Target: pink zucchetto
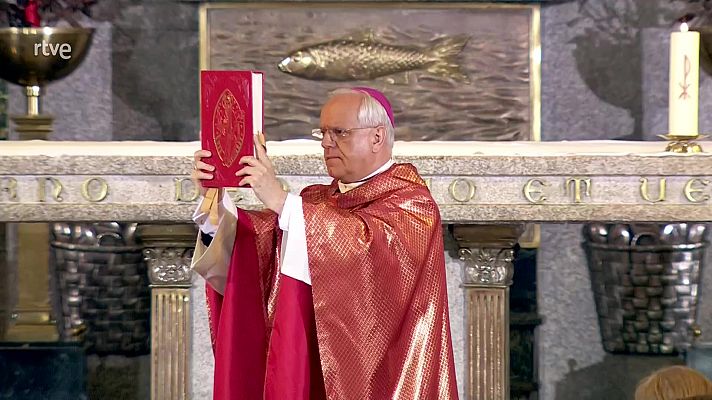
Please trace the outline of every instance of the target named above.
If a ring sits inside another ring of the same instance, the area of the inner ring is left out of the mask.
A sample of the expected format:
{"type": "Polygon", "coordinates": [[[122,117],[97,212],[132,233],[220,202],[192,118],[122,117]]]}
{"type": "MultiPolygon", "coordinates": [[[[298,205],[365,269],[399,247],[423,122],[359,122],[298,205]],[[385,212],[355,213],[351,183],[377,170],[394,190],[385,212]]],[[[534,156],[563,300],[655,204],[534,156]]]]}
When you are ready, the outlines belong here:
{"type": "Polygon", "coordinates": [[[355,87],[351,89],[367,94],[378,102],[385,110],[393,127],[395,127],[393,111],[390,103],[386,97],[383,93],[375,89],[367,87],[355,87]]]}

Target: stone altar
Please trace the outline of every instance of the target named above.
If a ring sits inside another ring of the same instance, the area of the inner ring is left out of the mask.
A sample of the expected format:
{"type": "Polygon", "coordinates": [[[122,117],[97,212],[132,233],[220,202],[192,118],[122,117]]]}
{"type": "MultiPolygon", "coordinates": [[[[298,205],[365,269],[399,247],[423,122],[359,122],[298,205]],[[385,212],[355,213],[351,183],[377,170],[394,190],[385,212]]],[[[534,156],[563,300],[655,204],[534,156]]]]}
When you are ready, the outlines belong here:
{"type": "MultiPolygon", "coordinates": [[[[504,399],[508,397],[507,289],[512,275],[511,251],[523,222],[647,221],[651,222],[712,221],[710,201],[711,154],[684,155],[663,153],[664,142],[581,142],[510,143],[460,142],[397,143],[393,153],[397,162],[413,162],[425,178],[458,245],[461,262],[448,262],[450,301],[459,383],[465,399],[504,399]]],[[[109,220],[142,222],[153,295],[152,314],[152,399],[201,398],[209,392],[210,350],[204,307],[199,303],[201,287],[187,269],[194,230],[188,222],[196,203],[196,193],[188,177],[191,167],[190,156],[199,143],[117,142],[27,142],[0,142],[0,222],[85,221],[109,220]]],[[[311,183],[327,182],[317,141],[267,142],[268,151],[287,187],[296,191],[311,183]]],[[[249,208],[259,206],[249,190],[236,190],[231,193],[238,205],[249,208]]]]}

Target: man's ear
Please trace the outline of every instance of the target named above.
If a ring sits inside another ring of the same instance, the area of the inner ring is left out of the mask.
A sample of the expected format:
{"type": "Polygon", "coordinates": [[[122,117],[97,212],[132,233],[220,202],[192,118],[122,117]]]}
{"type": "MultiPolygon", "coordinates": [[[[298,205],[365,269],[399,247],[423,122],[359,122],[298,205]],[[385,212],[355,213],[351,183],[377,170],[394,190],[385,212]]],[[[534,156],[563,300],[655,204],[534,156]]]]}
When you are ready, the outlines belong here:
{"type": "Polygon", "coordinates": [[[373,136],[372,137],[372,148],[374,153],[380,152],[381,149],[386,145],[387,137],[385,127],[381,126],[377,127],[373,136]]]}

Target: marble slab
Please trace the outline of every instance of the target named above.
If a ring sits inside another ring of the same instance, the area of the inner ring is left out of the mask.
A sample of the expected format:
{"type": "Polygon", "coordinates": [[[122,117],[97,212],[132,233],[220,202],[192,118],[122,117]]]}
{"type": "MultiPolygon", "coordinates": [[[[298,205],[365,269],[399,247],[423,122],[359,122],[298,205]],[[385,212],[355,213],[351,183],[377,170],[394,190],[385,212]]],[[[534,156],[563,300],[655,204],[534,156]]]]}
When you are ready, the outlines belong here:
{"type": "MultiPolygon", "coordinates": [[[[712,194],[712,156],[708,153],[684,155],[661,152],[662,143],[646,142],[584,141],[544,143],[490,143],[476,142],[398,143],[394,151],[395,161],[415,164],[438,203],[443,221],[466,223],[528,222],[641,221],[712,221],[712,208],[708,207],[712,194]]],[[[196,188],[190,179],[192,153],[199,147],[199,143],[119,142],[62,142],[29,141],[0,143],[0,222],[65,220],[82,221],[112,220],[117,221],[188,221],[199,200],[196,188]]],[[[289,190],[297,193],[308,185],[329,183],[317,141],[297,140],[267,144],[280,179],[289,190]]],[[[237,205],[248,209],[262,206],[251,190],[237,189],[231,192],[237,205]]],[[[712,148],[712,143],[703,143],[705,147],[712,148]]]]}

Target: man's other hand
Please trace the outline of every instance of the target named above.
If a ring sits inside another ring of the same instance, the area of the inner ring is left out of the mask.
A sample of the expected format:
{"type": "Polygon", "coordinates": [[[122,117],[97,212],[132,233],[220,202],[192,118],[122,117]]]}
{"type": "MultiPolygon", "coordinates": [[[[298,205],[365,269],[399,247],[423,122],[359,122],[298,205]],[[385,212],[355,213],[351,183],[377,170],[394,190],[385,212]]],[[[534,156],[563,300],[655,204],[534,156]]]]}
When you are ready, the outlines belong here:
{"type": "Polygon", "coordinates": [[[266,153],[266,148],[259,144],[255,145],[257,157],[247,156],[240,158],[240,164],[247,164],[235,174],[238,176],[244,176],[239,185],[249,184],[253,189],[255,194],[265,206],[278,214],[281,214],[287,195],[277,177],[272,164],[266,153]]]}
{"type": "MultiPolygon", "coordinates": [[[[202,161],[202,158],[206,158],[211,156],[211,152],[207,150],[199,150],[194,153],[193,170],[191,174],[191,178],[198,189],[201,196],[205,196],[208,189],[202,183],[203,180],[209,180],[214,178],[212,173],[215,169],[214,166],[202,161]]],[[[222,187],[218,194],[218,199],[222,199],[222,187]]]]}

